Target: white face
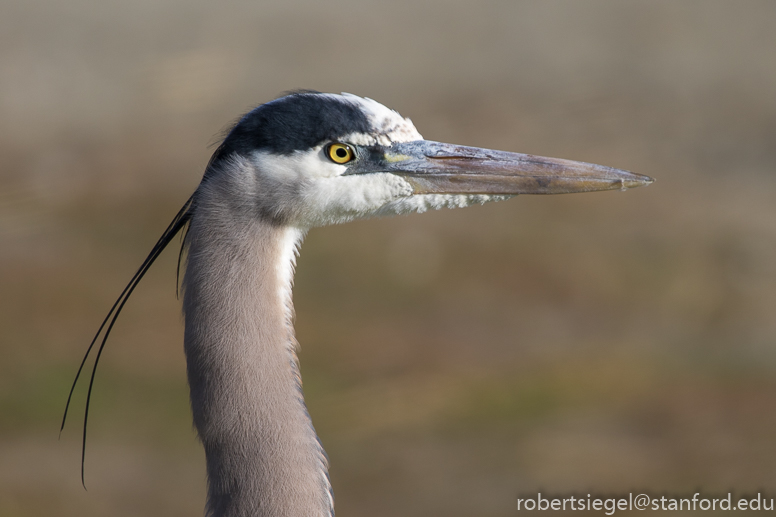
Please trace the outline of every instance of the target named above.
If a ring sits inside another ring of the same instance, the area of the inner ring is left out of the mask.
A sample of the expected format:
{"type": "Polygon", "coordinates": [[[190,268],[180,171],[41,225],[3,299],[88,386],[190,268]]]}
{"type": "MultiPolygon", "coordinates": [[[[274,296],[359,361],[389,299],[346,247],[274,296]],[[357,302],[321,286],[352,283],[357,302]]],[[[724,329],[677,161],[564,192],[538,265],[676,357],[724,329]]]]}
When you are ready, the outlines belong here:
{"type": "MultiPolygon", "coordinates": [[[[509,197],[509,196],[429,194],[415,195],[411,184],[401,176],[386,172],[346,175],[347,165],[334,163],[326,154],[325,149],[332,142],[324,142],[308,151],[297,151],[289,155],[280,155],[259,151],[250,156],[251,165],[262,175],[263,188],[259,192],[268,192],[274,205],[282,204],[289,223],[304,228],[336,224],[367,217],[403,214],[447,207],[463,207],[509,197]]],[[[368,133],[353,133],[339,138],[338,142],[359,146],[389,146],[394,143],[423,140],[411,121],[402,117],[396,112],[375,101],[343,93],[342,98],[357,105],[366,114],[374,130],[368,133]]]]}

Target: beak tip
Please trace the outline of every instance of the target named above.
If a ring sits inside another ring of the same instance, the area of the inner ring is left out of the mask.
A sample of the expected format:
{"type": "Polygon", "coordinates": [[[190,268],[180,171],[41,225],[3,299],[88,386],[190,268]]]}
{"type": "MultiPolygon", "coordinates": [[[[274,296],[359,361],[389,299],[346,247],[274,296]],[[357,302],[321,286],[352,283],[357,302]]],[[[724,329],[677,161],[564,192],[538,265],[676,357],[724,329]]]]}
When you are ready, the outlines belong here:
{"type": "Polygon", "coordinates": [[[634,173],[627,171],[622,171],[627,173],[628,177],[620,179],[620,190],[625,190],[649,185],[653,183],[655,179],[645,175],[634,173]]]}

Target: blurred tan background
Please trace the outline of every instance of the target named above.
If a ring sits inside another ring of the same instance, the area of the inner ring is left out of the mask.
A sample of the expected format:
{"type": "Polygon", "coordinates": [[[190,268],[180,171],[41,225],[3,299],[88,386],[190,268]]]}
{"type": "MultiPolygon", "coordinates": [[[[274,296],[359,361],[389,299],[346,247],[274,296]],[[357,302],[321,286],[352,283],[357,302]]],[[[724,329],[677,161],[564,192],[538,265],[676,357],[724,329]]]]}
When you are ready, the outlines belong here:
{"type": "Polygon", "coordinates": [[[82,384],[61,441],[56,434],[70,383],[87,344],[113,301],[197,183],[220,132],[241,113],[290,89],[306,88],[370,96],[410,117],[429,139],[601,163],[654,176],[658,183],[635,191],[552,197],[525,197],[480,207],[312,230],[303,247],[294,291],[305,393],[315,425],[329,454],[338,516],[513,516],[518,493],[712,492],[776,489],[776,5],[769,1],[378,1],[194,2],[190,1],[6,0],[0,4],[0,516],[201,516],[204,500],[204,458],[190,425],[175,274],[176,248],[165,253],[134,295],[114,330],[96,380],[86,462],[87,493],[79,485],[80,430],[85,394],[82,384]]]}

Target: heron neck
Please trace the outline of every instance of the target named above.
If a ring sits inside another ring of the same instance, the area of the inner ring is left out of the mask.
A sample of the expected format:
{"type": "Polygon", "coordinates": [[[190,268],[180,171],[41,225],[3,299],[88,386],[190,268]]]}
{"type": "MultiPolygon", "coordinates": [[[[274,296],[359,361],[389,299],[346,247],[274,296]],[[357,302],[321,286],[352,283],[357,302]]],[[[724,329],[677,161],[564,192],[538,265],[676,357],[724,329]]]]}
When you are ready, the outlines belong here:
{"type": "Polygon", "coordinates": [[[227,206],[208,202],[207,196],[201,196],[188,235],[189,251],[184,283],[185,347],[194,423],[206,454],[208,481],[207,515],[215,517],[254,516],[333,516],[331,492],[327,471],[327,461],[314,430],[303,400],[293,332],[291,292],[296,249],[305,234],[299,229],[281,226],[243,215],[227,206]]]}

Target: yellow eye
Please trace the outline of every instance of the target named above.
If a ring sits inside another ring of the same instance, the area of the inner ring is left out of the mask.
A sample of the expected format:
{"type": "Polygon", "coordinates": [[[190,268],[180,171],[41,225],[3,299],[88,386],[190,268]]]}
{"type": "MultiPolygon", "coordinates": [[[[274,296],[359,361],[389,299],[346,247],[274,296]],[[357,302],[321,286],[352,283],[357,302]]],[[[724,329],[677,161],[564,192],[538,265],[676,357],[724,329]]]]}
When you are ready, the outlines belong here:
{"type": "Polygon", "coordinates": [[[336,143],[331,143],[326,149],[327,156],[335,163],[342,164],[349,162],[355,158],[355,154],[352,148],[346,144],[336,143]]]}

